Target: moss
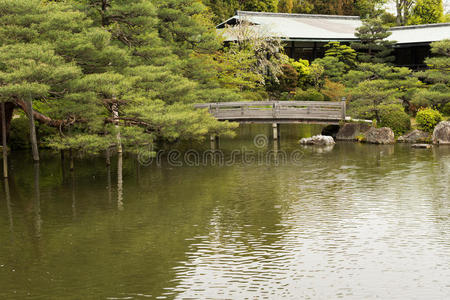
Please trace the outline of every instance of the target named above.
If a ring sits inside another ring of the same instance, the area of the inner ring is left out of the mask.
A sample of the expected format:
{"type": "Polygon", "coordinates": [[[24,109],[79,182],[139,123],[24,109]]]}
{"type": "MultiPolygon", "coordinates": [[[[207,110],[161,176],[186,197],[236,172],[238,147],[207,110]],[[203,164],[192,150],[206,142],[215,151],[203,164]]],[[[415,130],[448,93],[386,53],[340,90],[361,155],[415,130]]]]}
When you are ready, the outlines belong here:
{"type": "Polygon", "coordinates": [[[365,136],[364,134],[360,134],[356,136],[356,140],[359,142],[364,142],[365,140],[365,136]]]}

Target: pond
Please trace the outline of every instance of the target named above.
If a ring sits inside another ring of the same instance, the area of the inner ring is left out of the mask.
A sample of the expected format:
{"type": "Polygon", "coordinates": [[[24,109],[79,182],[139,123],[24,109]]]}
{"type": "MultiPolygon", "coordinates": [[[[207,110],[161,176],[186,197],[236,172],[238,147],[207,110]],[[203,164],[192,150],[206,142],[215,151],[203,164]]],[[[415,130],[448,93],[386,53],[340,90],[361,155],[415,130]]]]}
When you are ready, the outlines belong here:
{"type": "Polygon", "coordinates": [[[210,141],[190,147],[179,147],[179,152],[166,152],[153,161],[141,155],[125,155],[123,165],[123,186],[118,185],[116,156],[111,167],[106,168],[104,157],[75,159],[75,172],[69,172],[67,158],[63,170],[59,154],[43,151],[39,169],[32,165],[29,152],[16,152],[11,155],[10,180],[1,182],[0,211],[0,299],[330,299],[449,299],[450,292],[450,147],[435,147],[431,149],[413,149],[407,145],[382,146],[340,142],[330,148],[304,148],[298,145],[298,138],[320,132],[320,126],[282,126],[280,144],[270,141],[270,126],[256,126],[241,126],[235,139],[224,139],[212,145],[223,157],[209,155],[210,141]]]}

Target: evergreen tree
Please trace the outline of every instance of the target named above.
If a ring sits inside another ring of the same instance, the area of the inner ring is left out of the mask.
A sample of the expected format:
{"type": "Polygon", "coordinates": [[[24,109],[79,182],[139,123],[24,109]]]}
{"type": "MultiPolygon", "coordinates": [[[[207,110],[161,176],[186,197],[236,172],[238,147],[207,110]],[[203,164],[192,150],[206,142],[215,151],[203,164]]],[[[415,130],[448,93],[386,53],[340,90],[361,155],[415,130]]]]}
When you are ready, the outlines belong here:
{"type": "Polygon", "coordinates": [[[393,49],[392,47],[395,42],[386,40],[392,33],[388,32],[388,27],[384,25],[380,19],[377,18],[373,19],[368,19],[363,21],[363,25],[357,29],[355,35],[360,40],[356,42],[352,42],[351,47],[358,51],[358,59],[360,62],[383,63],[394,62],[395,57],[391,55],[393,49]]]}
{"type": "MultiPolygon", "coordinates": [[[[89,55],[82,56],[82,49],[96,49],[89,41],[92,37],[97,37],[94,32],[85,29],[90,23],[83,14],[72,10],[67,4],[55,4],[41,5],[41,1],[33,0],[29,1],[16,0],[0,2],[1,20],[0,39],[2,62],[0,66],[2,91],[1,100],[13,103],[27,112],[30,119],[31,137],[34,159],[38,160],[36,145],[37,141],[34,135],[34,118],[49,125],[57,127],[62,131],[64,127],[69,126],[76,120],[81,120],[88,125],[88,116],[96,116],[97,108],[91,98],[79,91],[74,90],[73,86],[74,80],[83,75],[82,68],[74,62],[75,57],[82,57],[86,59],[84,66],[88,69],[87,65],[92,62],[92,58],[88,60],[89,55]],[[51,111],[58,115],[62,118],[57,121],[34,110],[33,106],[45,111],[46,107],[52,107],[51,111]]],[[[93,59],[105,60],[109,63],[116,59],[112,54],[110,60],[106,55],[102,58],[93,54],[93,59]]],[[[93,50],[91,54],[97,53],[93,50]]]]}
{"type": "MultiPolygon", "coordinates": [[[[325,56],[327,57],[315,59],[312,63],[312,65],[321,65],[324,71],[322,75],[323,75],[322,81],[326,79],[326,78],[332,81],[336,82],[341,80],[346,70],[346,65],[336,57],[332,56],[325,56]]],[[[320,85],[321,86],[323,85],[323,81],[320,85]]]]}
{"type": "Polygon", "coordinates": [[[381,120],[381,111],[385,105],[398,104],[408,108],[413,92],[422,85],[417,79],[411,76],[412,72],[409,68],[400,68],[382,64],[363,63],[358,65],[357,69],[349,71],[344,77],[344,82],[349,92],[350,98],[349,113],[354,117],[361,118],[376,119],[379,123],[381,120]]]}
{"type": "Polygon", "coordinates": [[[346,68],[348,69],[355,66],[356,62],[357,54],[355,50],[350,47],[346,45],[342,45],[338,42],[331,42],[324,46],[328,49],[325,52],[325,57],[329,57],[329,56],[338,58],[338,60],[342,62],[347,66],[346,68]]]}
{"type": "Polygon", "coordinates": [[[420,107],[424,107],[431,106],[442,111],[448,107],[450,102],[450,40],[444,40],[442,41],[431,43],[431,51],[434,56],[426,59],[425,62],[428,66],[427,70],[416,73],[416,76],[428,84],[427,88],[419,90],[414,96],[412,103],[416,111],[420,107]]]}
{"type": "Polygon", "coordinates": [[[173,41],[163,41],[158,30],[157,8],[147,0],[117,1],[88,0],[73,2],[77,10],[65,3],[46,3],[36,0],[0,1],[1,16],[0,43],[2,62],[0,69],[1,99],[23,106],[24,110],[30,111],[29,105],[20,105],[33,102],[35,116],[37,120],[59,128],[59,135],[48,139],[48,145],[60,149],[78,149],[94,153],[113,145],[120,151],[122,144],[130,150],[135,146],[152,143],[155,138],[170,139],[198,139],[208,134],[230,134],[234,124],[220,123],[206,112],[194,109],[191,103],[204,101],[205,97],[199,97],[205,86],[215,86],[225,95],[230,93],[228,89],[220,89],[214,72],[199,79],[186,77],[190,57],[202,53],[212,29],[199,22],[197,33],[203,32],[197,44],[189,39],[187,44],[178,40],[184,31],[178,32],[173,41]],[[181,54],[175,52],[176,45],[186,48],[181,54]]]}

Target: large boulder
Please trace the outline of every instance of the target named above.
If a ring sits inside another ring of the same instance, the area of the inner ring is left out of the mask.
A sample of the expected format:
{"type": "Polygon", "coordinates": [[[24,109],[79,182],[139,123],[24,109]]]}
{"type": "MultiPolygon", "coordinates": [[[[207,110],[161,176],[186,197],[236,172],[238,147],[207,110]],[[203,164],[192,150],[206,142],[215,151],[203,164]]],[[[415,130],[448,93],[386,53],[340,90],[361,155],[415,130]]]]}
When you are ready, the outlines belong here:
{"type": "Polygon", "coordinates": [[[345,123],[339,130],[336,136],[336,140],[347,141],[356,141],[358,136],[367,132],[371,127],[369,124],[365,123],[345,123]]]}
{"type": "Polygon", "coordinates": [[[364,141],[368,143],[379,144],[391,144],[395,143],[394,133],[392,129],[387,127],[377,128],[371,127],[365,134],[364,141]]]}
{"type": "Polygon", "coordinates": [[[434,144],[450,144],[450,121],[443,121],[436,125],[436,126],[433,132],[433,134],[432,139],[434,144]]]}
{"type": "Polygon", "coordinates": [[[305,145],[312,145],[323,146],[334,145],[335,143],[334,139],[331,136],[318,135],[308,138],[303,138],[300,140],[300,144],[305,145]]]}
{"type": "Polygon", "coordinates": [[[411,143],[420,143],[429,142],[431,139],[431,135],[428,133],[424,131],[418,130],[417,129],[404,135],[399,137],[397,140],[398,142],[411,143]]]}

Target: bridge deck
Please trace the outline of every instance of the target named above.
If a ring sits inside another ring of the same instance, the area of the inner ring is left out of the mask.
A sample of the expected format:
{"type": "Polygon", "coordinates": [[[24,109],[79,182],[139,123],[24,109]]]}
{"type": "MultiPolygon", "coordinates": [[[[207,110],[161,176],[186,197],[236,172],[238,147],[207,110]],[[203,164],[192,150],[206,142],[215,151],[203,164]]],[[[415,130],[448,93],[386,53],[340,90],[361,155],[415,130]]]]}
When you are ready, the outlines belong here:
{"type": "Polygon", "coordinates": [[[207,108],[211,114],[219,120],[226,120],[244,123],[314,123],[337,124],[341,121],[345,120],[346,114],[346,106],[345,101],[337,102],[311,101],[257,101],[255,102],[238,102],[208,103],[195,105],[196,108],[207,108]]]}

